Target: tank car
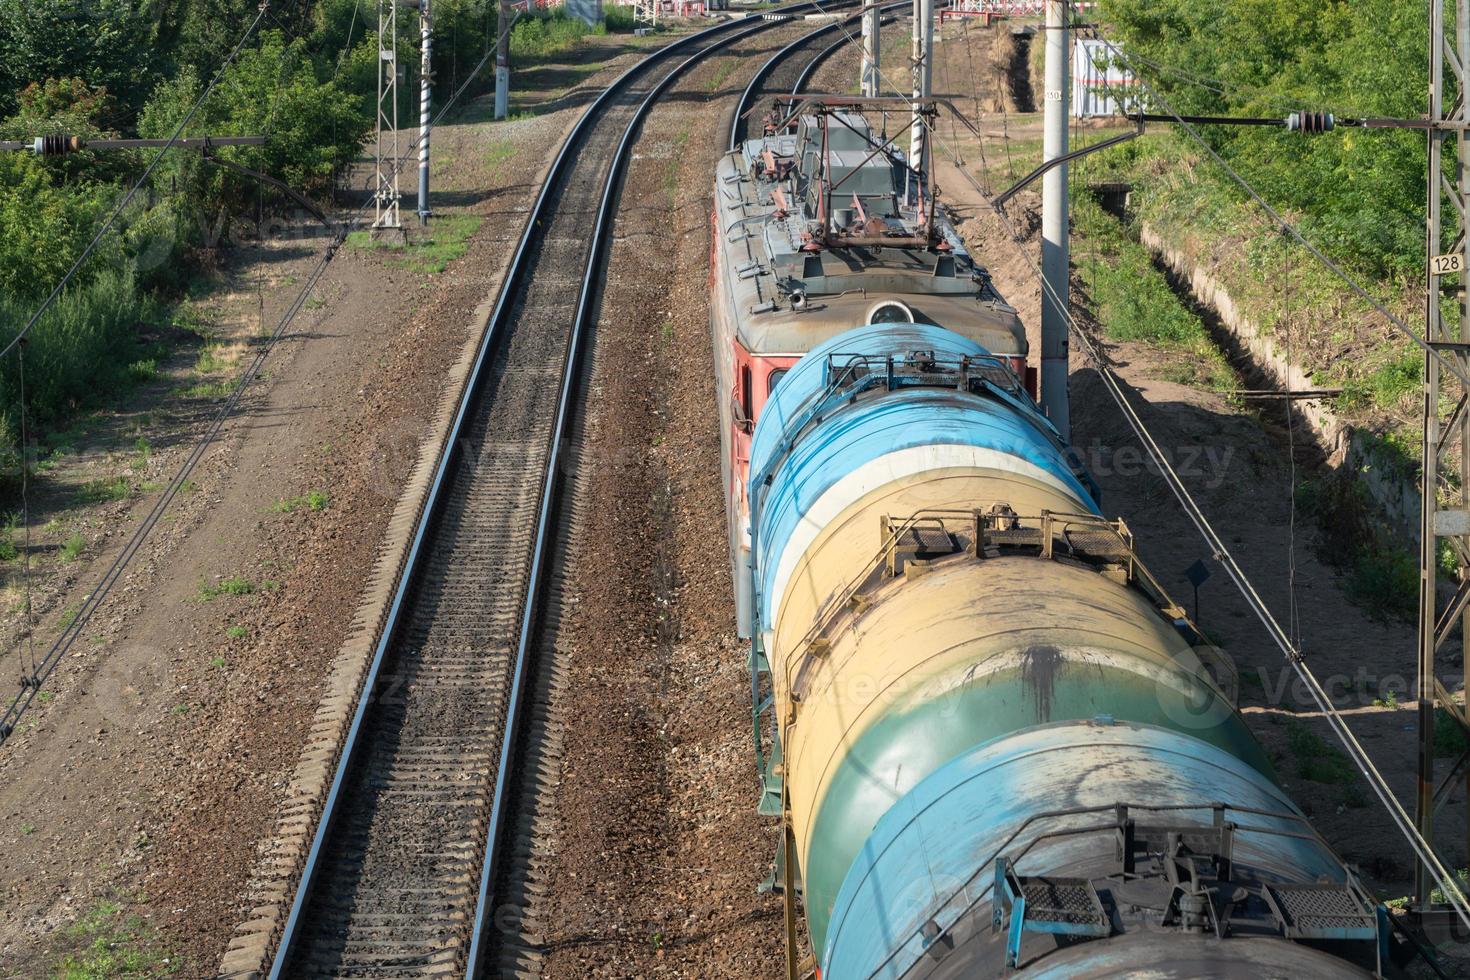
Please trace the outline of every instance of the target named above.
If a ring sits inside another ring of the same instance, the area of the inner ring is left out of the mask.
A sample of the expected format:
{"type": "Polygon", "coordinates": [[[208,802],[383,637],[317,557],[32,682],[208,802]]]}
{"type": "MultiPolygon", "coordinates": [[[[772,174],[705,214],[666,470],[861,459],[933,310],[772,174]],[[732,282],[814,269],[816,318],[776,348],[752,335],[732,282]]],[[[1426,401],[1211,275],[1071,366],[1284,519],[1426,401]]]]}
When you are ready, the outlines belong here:
{"type": "Polygon", "coordinates": [[[750,445],[752,667],[770,726],[763,807],[782,816],[817,970],[828,980],[880,977],[1333,977],[1383,975],[1390,937],[1387,914],[1316,832],[1282,786],[1226,692],[1229,669],[1141,563],[1126,523],[1103,517],[1097,495],[1014,372],[1010,358],[956,332],[924,323],[862,325],[811,347],[770,392],[750,445]]]}
{"type": "Polygon", "coordinates": [[[717,168],[711,224],[711,327],[718,384],[723,473],[734,580],[742,595],[738,625],[741,637],[748,637],[748,506],[744,491],[752,429],[778,381],[805,351],[858,323],[922,321],[942,325],[1005,357],[1022,378],[1026,377],[1027,341],[1022,323],[934,203],[932,188],[910,167],[885,131],[888,118],[908,118],[908,102],[888,99],[855,100],[827,96],[777,104],[755,137],[723,157],[717,168]]]}

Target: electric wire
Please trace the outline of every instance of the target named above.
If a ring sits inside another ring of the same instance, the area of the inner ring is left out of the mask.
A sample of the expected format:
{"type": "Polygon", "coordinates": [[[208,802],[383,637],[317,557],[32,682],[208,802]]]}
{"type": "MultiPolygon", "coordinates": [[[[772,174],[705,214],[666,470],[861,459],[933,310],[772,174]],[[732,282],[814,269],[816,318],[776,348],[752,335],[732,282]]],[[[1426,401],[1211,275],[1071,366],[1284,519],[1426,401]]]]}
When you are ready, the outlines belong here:
{"type": "MultiPolygon", "coordinates": [[[[1456,878],[1447,871],[1430,843],[1423,838],[1301,654],[1224,543],[1125,394],[1126,385],[1113,370],[1089,334],[1083,331],[1065,302],[1047,282],[1006,211],[991,204],[1050,301],[1062,312],[1070,333],[1076,337],[1132,431],[1152,459],[1183,510],[1298,677],[1304,682],[1312,699],[1400,831],[1453,908],[1461,923],[1470,930],[1470,906],[1456,878]]],[[[1171,109],[1136,72],[1141,84],[1232,177],[1269,213],[1275,222],[1427,352],[1449,366],[1441,356],[1283,218],[1171,109]]],[[[958,156],[933,125],[921,115],[919,123],[929,130],[930,145],[943,150],[953,163],[958,156]]],[[[992,199],[964,167],[956,165],[956,169],[988,206],[992,199]]],[[[898,96],[913,105],[920,101],[898,90],[890,78],[880,70],[880,76],[898,96]]],[[[839,29],[856,43],[845,23],[839,29]]],[[[1451,366],[1451,372],[1462,378],[1466,376],[1451,366]]],[[[1099,37],[1115,52],[1113,43],[1099,37]]]]}
{"type": "Polygon", "coordinates": [[[208,85],[178,124],[168,141],[159,151],[112,211],[84,249],[23,327],[0,351],[0,359],[9,354],[31,330],[89,258],[143,185],[149,179],[164,157],[179,139],[188,125],[211,94],[263,19],[268,9],[270,0],[262,0],[255,18],[216,72],[208,85]]]}
{"type": "MultiPolygon", "coordinates": [[[[360,225],[373,199],[369,198],[336,227],[334,235],[271,334],[261,345],[256,356],[234,386],[232,392],[210,420],[206,430],[146,516],[47,651],[32,672],[32,682],[23,686],[0,715],[0,745],[4,744],[52,671],[67,653],[138,552],[222,428],[235,411],[250,383],[258,376],[269,354],[294,320],[347,236],[360,225]]],[[[493,44],[432,120],[431,126],[437,126],[494,54],[493,44]]],[[[406,151],[391,163],[394,176],[415,153],[420,137],[415,137],[406,151]]],[[[504,33],[508,33],[518,18],[513,16],[504,33]]],[[[17,338],[13,346],[18,346],[23,338],[17,338]]]]}
{"type": "MultiPolygon", "coordinates": [[[[1466,927],[1470,929],[1470,907],[1456,882],[1421,835],[1354,734],[1346,724],[1318,679],[1307,665],[1299,650],[1277,621],[1206,516],[1127,397],[1126,384],[1119,379],[1089,334],[1083,331],[1024,246],[1019,250],[1047,296],[1063,312],[1069,329],[1096,370],[1109,395],[1156,466],[1185,513],[1263,626],[1307,689],[1312,700],[1409,843],[1441,889],[1466,927]]],[[[1002,209],[995,209],[1015,243],[1020,247],[1023,241],[1012,220],[1002,209]]],[[[961,170],[977,193],[984,194],[975,181],[961,170]]]]}
{"type": "Polygon", "coordinates": [[[1441,354],[1406,322],[1377,299],[1351,275],[1289,222],[1201,136],[1195,127],[1182,119],[1163,96],[1149,84],[1114,43],[1094,28],[1089,33],[1103,43],[1125,63],[1139,80],[1148,97],[1154,100],[1196,144],[1206,152],[1214,161],[1266,214],[1273,224],[1281,228],[1309,252],[1324,266],[1398,330],[1439,363],[1441,367],[1470,387],[1470,373],[1441,354]]]}

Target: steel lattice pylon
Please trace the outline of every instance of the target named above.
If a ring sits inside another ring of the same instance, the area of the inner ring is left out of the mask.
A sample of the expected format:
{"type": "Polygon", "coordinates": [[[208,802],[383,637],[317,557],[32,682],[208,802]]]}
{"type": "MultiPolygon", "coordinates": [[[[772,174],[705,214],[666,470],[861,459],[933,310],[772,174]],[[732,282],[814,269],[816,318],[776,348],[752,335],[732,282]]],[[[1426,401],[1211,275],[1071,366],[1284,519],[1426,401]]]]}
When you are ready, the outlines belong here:
{"type": "Polygon", "coordinates": [[[375,132],[375,188],[374,195],[375,213],[374,228],[399,228],[399,194],[398,74],[396,18],[397,0],[378,0],[378,87],[375,132]],[[385,139],[385,126],[390,135],[385,139]],[[388,152],[385,156],[385,142],[388,152]]]}
{"type": "MultiPolygon", "coordinates": [[[[1435,787],[1435,702],[1465,726],[1466,710],[1455,703],[1435,672],[1435,658],[1459,626],[1466,678],[1470,681],[1470,524],[1470,420],[1466,399],[1470,394],[1459,375],[1470,374],[1470,316],[1466,287],[1470,264],[1464,225],[1470,204],[1470,177],[1467,173],[1469,111],[1464,98],[1466,75],[1463,58],[1470,52],[1470,0],[1455,0],[1453,31],[1447,30],[1445,4],[1431,3],[1426,262],[1426,339],[1432,349],[1425,357],[1418,667],[1418,777],[1416,819],[1419,831],[1432,846],[1433,812],[1448,793],[1470,754],[1463,755],[1439,786],[1435,787]],[[1459,562],[1455,593],[1448,603],[1438,601],[1439,541],[1447,541],[1459,562]],[[1446,141],[1459,140],[1453,157],[1446,155],[1446,141]],[[1453,296],[1452,313],[1445,310],[1444,296],[1453,296]],[[1446,160],[1453,160],[1454,175],[1444,174],[1446,160]],[[1455,235],[1446,249],[1445,234],[1452,229],[1455,235]],[[1458,486],[1445,478],[1449,472],[1456,474],[1458,486]],[[1446,92],[1455,100],[1447,110],[1446,92]]],[[[1415,866],[1415,903],[1427,909],[1433,881],[1421,860],[1415,866]]]]}

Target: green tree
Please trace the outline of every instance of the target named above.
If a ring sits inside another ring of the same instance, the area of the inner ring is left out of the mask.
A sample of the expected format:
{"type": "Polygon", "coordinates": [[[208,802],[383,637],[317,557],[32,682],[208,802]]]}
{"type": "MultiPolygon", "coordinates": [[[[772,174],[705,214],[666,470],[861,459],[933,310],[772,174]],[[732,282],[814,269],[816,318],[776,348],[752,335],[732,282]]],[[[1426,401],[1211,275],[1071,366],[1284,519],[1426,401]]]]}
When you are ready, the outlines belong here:
{"type": "Polygon", "coordinates": [[[140,0],[0,0],[0,115],[9,115],[17,109],[17,96],[25,87],[49,78],[81,78],[89,87],[106,89],[127,104],[138,104],[168,67],[153,43],[152,20],[140,0]]]}

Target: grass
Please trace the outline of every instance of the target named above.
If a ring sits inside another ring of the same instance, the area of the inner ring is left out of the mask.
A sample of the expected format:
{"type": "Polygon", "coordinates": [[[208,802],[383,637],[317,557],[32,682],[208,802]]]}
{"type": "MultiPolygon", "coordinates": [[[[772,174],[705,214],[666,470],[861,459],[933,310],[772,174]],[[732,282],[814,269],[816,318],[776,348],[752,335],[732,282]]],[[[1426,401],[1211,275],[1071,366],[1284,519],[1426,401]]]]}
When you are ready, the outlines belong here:
{"type": "Polygon", "coordinates": [[[303,508],[316,512],[326,509],[329,503],[329,498],[326,493],[318,490],[311,490],[306,494],[294,497],[281,499],[271,506],[270,510],[275,513],[290,513],[303,508]]]}
{"type": "Polygon", "coordinates": [[[65,931],[65,938],[79,948],[65,956],[55,965],[54,974],[59,980],[118,980],[176,975],[183,964],[162,949],[152,928],[141,917],[125,913],[117,902],[104,901],[98,903],[65,931]]]}
{"type": "Polygon", "coordinates": [[[133,495],[135,489],[127,476],[118,476],[110,479],[103,478],[91,481],[83,485],[76,493],[76,499],[79,504],[88,505],[126,500],[133,495]]]}
{"type": "Polygon", "coordinates": [[[545,59],[572,49],[586,36],[607,34],[608,29],[605,23],[590,27],[558,7],[547,13],[539,13],[519,18],[512,29],[509,45],[512,59],[545,59]]]}
{"type": "Polygon", "coordinates": [[[1090,196],[1078,195],[1075,207],[1078,242],[1074,247],[1081,279],[1087,284],[1093,313],[1109,338],[1119,341],[1143,342],[1179,355],[1162,363],[1157,373],[1167,381],[1222,390],[1237,387],[1234,372],[1213,342],[1202,320],[1176,293],[1162,272],[1155,266],[1148,250],[1135,239],[1133,230],[1104,211],[1090,196]]]}
{"type": "Polygon", "coordinates": [[[717,69],[705,87],[709,93],[714,93],[720,90],[738,66],[738,60],[733,57],[719,59],[717,69]]]}
{"type": "Polygon", "coordinates": [[[232,639],[242,639],[248,635],[248,631],[246,627],[237,624],[227,628],[225,632],[228,637],[232,639]]]}
{"type": "Polygon", "coordinates": [[[492,142],[485,154],[485,165],[491,174],[498,174],[503,165],[513,158],[516,152],[514,144],[507,140],[492,142]]]}
{"type": "Polygon", "coordinates": [[[483,221],[482,217],[470,215],[449,215],[433,219],[428,237],[414,239],[405,244],[373,239],[370,231],[358,231],[348,235],[347,246],[360,251],[382,251],[395,254],[389,264],[424,274],[436,274],[443,271],[449,263],[465,254],[468,248],[468,241],[483,221]]]}
{"type": "Polygon", "coordinates": [[[1335,747],[1330,745],[1300,722],[1291,719],[1287,724],[1287,745],[1297,762],[1297,774],[1302,778],[1315,782],[1340,785],[1356,784],[1358,774],[1348,757],[1335,747]]]}
{"type": "Polygon", "coordinates": [[[241,576],[232,576],[212,585],[202,580],[198,587],[198,594],[201,601],[211,601],[221,596],[244,596],[252,594],[256,591],[255,585],[249,580],[241,576]]]}
{"type": "Polygon", "coordinates": [[[86,547],[85,538],[78,532],[73,532],[62,544],[59,550],[60,561],[71,562],[76,560],[82,554],[86,547]]]}

